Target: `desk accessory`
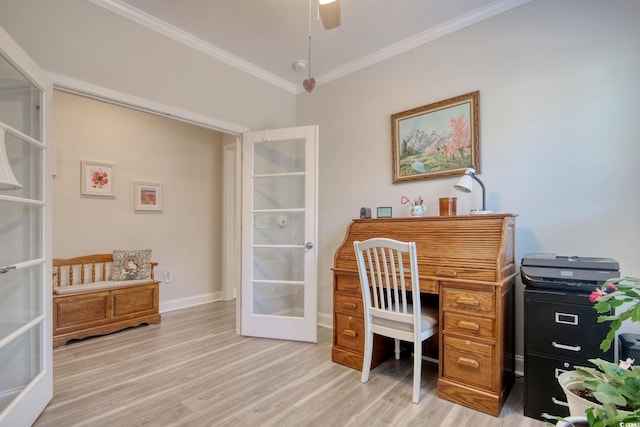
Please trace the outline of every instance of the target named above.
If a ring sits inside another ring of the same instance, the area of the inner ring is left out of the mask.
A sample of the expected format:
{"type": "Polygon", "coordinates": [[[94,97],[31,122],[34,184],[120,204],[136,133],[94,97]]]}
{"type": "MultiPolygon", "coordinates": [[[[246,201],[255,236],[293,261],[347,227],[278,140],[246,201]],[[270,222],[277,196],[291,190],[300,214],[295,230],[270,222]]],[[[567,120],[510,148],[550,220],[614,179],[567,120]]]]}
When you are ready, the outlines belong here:
{"type": "Polygon", "coordinates": [[[487,214],[492,212],[486,209],[486,196],[485,187],[481,180],[476,177],[476,166],[470,165],[465,171],[462,177],[459,178],[454,185],[455,189],[462,192],[469,193],[473,190],[473,180],[477,181],[480,185],[482,189],[482,210],[472,210],[470,214],[487,214]]]}
{"type": "Polygon", "coordinates": [[[377,218],[391,218],[392,216],[392,208],[390,207],[378,207],[377,210],[377,218]]]}
{"type": "Polygon", "coordinates": [[[371,209],[367,207],[362,207],[360,210],[360,218],[363,219],[367,218],[371,218],[371,209]]]}

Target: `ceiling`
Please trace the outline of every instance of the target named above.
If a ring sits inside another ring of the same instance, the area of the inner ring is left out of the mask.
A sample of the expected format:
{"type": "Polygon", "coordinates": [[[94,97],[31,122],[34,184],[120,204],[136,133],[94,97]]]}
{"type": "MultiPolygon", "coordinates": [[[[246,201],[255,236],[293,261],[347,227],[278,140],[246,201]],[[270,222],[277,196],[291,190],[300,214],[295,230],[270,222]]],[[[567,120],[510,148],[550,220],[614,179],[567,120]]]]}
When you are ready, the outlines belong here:
{"type": "Polygon", "coordinates": [[[95,4],[104,7],[241,69],[290,91],[299,93],[302,89],[302,81],[308,77],[309,68],[297,72],[292,65],[300,59],[308,61],[309,39],[309,22],[311,22],[311,75],[321,84],[385,59],[442,36],[525,3],[530,0],[341,0],[341,26],[331,30],[324,30],[317,14],[317,0],[311,0],[311,20],[309,12],[309,0],[179,0],[90,0],[95,4]]]}

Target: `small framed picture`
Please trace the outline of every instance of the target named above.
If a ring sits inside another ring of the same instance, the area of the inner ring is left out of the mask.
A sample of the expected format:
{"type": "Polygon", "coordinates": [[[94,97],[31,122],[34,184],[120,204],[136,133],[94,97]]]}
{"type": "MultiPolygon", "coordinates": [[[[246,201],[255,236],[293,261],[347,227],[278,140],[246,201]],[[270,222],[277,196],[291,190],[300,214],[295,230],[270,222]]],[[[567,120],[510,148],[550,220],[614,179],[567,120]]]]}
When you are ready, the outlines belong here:
{"type": "Polygon", "coordinates": [[[134,184],[134,209],[137,211],[162,211],[163,207],[162,185],[158,183],[152,183],[135,181],[134,184]]]}
{"type": "Polygon", "coordinates": [[[377,207],[377,218],[391,218],[392,216],[392,207],[377,207]]]}
{"type": "Polygon", "coordinates": [[[84,195],[108,197],[115,197],[114,186],[114,163],[105,163],[81,160],[81,194],[84,195]]]}

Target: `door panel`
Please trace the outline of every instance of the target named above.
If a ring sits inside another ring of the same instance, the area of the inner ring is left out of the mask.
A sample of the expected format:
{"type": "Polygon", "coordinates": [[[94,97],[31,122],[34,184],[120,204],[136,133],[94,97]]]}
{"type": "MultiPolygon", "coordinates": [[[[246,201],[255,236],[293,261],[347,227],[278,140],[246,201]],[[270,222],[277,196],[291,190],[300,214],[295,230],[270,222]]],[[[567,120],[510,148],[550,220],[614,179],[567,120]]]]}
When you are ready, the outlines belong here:
{"type": "Polygon", "coordinates": [[[5,185],[0,186],[0,427],[31,425],[53,396],[51,304],[51,213],[49,209],[50,191],[49,155],[48,142],[52,88],[47,78],[0,27],[0,143],[0,150],[4,147],[10,168],[21,188],[13,189],[5,185]]]}
{"type": "Polygon", "coordinates": [[[243,135],[243,177],[242,184],[243,204],[242,263],[242,334],[254,336],[316,342],[317,333],[317,316],[316,251],[315,246],[317,238],[316,214],[317,202],[317,126],[253,132],[243,135]]]}

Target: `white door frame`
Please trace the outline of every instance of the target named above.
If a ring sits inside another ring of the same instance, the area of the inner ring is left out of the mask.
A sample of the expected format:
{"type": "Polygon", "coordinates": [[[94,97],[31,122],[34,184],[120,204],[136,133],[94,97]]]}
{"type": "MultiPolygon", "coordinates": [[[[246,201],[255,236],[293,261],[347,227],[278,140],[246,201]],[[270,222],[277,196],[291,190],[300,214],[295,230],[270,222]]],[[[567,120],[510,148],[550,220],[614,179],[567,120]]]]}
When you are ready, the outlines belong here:
{"type": "MultiPolygon", "coordinates": [[[[223,215],[223,224],[225,215],[234,215],[239,218],[241,199],[240,177],[241,169],[241,148],[240,135],[250,130],[248,128],[167,105],[101,87],[56,74],[48,73],[55,89],[87,97],[164,117],[169,117],[186,123],[220,132],[226,135],[222,138],[236,138],[235,146],[236,156],[236,171],[231,171],[230,165],[225,158],[223,162],[223,168],[229,167],[227,171],[223,172],[223,180],[227,180],[223,188],[223,193],[228,190],[226,185],[233,182],[237,189],[235,197],[234,212],[228,212],[226,205],[223,215]],[[235,178],[227,176],[235,173],[235,178]]],[[[223,271],[223,284],[222,297],[227,300],[229,294],[233,295],[233,287],[228,286],[227,283],[236,283],[237,295],[236,300],[239,304],[241,274],[240,251],[240,221],[235,221],[233,236],[223,233],[223,250],[233,247],[232,251],[235,255],[235,260],[231,261],[235,272],[223,271]],[[234,242],[226,241],[227,238],[234,238],[234,242]]],[[[236,330],[239,334],[240,321],[237,317],[236,330]]],[[[223,150],[224,156],[231,155],[224,146],[223,150]]],[[[240,316],[240,308],[237,304],[236,316],[240,316]]]]}
{"type": "Polygon", "coordinates": [[[233,142],[226,141],[223,150],[223,253],[222,257],[223,263],[223,285],[223,299],[228,301],[236,298],[236,333],[240,335],[241,319],[240,293],[241,275],[241,159],[241,138],[236,136],[233,142]]]}
{"type": "Polygon", "coordinates": [[[239,281],[239,258],[240,226],[239,222],[240,210],[240,180],[239,176],[240,166],[238,166],[240,145],[240,139],[236,136],[232,142],[223,141],[223,223],[222,282],[222,298],[227,301],[236,298],[239,281]]]}

